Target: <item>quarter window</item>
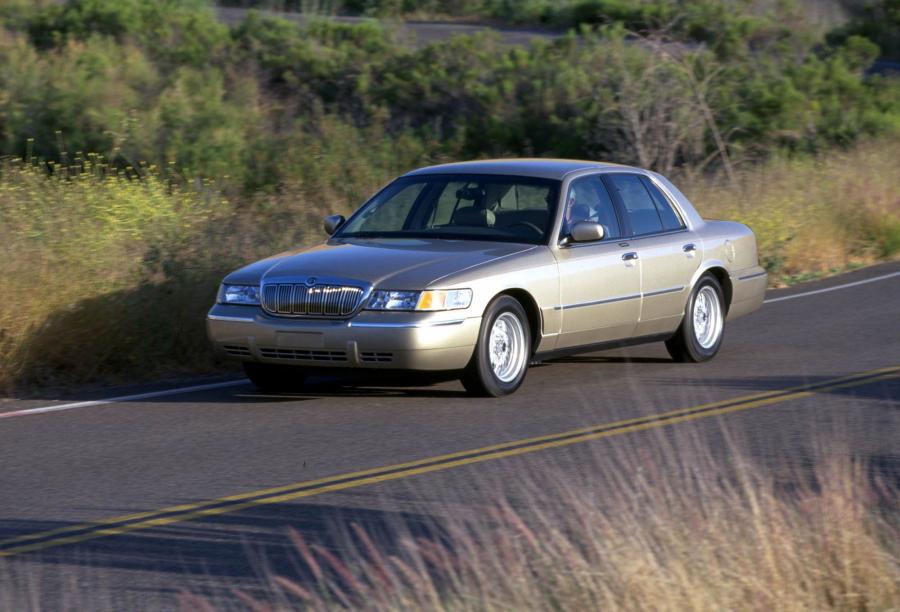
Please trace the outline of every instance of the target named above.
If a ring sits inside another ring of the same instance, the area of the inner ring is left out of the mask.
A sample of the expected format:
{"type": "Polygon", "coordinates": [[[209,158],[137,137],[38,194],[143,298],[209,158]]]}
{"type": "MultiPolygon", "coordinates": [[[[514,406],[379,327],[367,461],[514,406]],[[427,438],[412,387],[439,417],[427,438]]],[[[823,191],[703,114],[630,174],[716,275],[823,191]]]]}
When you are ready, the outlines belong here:
{"type": "Polygon", "coordinates": [[[648,178],[642,177],[643,184],[650,194],[656,206],[664,228],[667,232],[685,228],[683,222],[673,208],[670,202],[648,178]]]}

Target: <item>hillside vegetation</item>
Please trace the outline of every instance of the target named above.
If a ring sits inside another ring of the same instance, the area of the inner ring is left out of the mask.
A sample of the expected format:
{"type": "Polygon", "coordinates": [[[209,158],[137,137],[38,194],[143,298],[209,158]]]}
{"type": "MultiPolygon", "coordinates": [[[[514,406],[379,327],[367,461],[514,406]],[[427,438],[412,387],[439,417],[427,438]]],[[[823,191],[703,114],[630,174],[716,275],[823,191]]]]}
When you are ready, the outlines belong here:
{"type": "Polygon", "coordinates": [[[201,0],[74,0],[67,2],[12,0],[0,5],[0,272],[0,291],[15,298],[0,301],[0,390],[214,370],[204,339],[203,316],[222,274],[241,263],[320,238],[320,217],[331,212],[348,213],[393,176],[418,165],[463,158],[525,155],[588,158],[639,164],[671,174],[707,216],[741,219],[757,231],[764,263],[776,284],[895,256],[900,248],[900,179],[894,169],[900,153],[900,84],[897,79],[865,75],[879,48],[866,37],[847,31],[829,38],[790,19],[798,9],[782,2],[760,12],[755,3],[735,0],[726,13],[704,13],[713,3],[688,1],[677,5],[707,28],[702,43],[679,29],[638,28],[612,13],[605,24],[573,31],[562,40],[511,49],[492,36],[461,37],[419,49],[402,45],[389,26],[374,21],[352,26],[317,20],[304,27],[252,13],[233,30],[221,25],[201,0]]]}
{"type": "MultiPolygon", "coordinates": [[[[77,152],[101,154],[117,167],[147,163],[165,167],[174,162],[181,176],[223,178],[241,190],[278,189],[290,181],[309,180],[310,145],[332,147],[320,128],[326,118],[352,132],[380,129],[382,138],[401,142],[390,147],[392,169],[435,159],[528,154],[635,162],[662,170],[703,170],[711,164],[733,166],[759,159],[775,149],[812,152],[900,128],[900,85],[895,80],[863,76],[880,51],[868,38],[851,34],[833,46],[803,28],[783,2],[759,14],[750,0],[642,3],[642,10],[669,10],[681,25],[669,30],[636,29],[626,16],[610,9],[608,25],[577,31],[560,41],[510,49],[491,36],[463,37],[417,50],[399,43],[388,26],[375,21],[355,26],[316,20],[306,27],[254,14],[230,31],[199,0],[73,0],[65,4],[17,1],[0,8],[0,153],[58,161],[77,152]]],[[[383,167],[380,144],[361,153],[383,167]]],[[[335,185],[344,181],[341,175],[328,178],[335,185]]]]}

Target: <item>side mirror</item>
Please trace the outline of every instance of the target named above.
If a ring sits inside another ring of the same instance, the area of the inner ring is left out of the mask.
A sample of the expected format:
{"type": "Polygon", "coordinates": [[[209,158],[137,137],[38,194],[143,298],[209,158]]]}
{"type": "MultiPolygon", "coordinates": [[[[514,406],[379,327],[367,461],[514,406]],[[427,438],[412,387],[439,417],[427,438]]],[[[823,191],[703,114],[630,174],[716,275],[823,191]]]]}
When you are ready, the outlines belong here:
{"type": "Polygon", "coordinates": [[[345,222],[345,218],[341,215],[332,215],[324,218],[324,230],[329,236],[334,234],[335,231],[345,222]]]}
{"type": "Polygon", "coordinates": [[[589,242],[602,240],[605,235],[604,227],[600,223],[585,221],[576,223],[572,228],[571,233],[571,240],[574,242],[589,242]]]}

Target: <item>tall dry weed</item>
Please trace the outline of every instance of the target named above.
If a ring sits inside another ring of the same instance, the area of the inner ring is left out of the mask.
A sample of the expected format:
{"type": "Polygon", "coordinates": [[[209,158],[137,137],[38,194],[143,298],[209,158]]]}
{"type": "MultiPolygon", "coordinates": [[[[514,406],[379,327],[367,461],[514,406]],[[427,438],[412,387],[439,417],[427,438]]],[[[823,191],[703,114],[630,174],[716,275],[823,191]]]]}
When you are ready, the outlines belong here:
{"type": "Polygon", "coordinates": [[[775,284],[787,284],[794,280],[896,257],[900,252],[900,172],[896,172],[896,160],[900,154],[900,141],[880,141],[865,144],[849,151],[828,153],[817,157],[794,159],[774,159],[760,165],[745,168],[731,185],[720,177],[685,180],[682,188],[704,217],[738,220],[750,226],[757,236],[762,264],[768,269],[775,284]]]}
{"type": "MultiPolygon", "coordinates": [[[[727,443],[716,449],[696,436],[674,434],[674,443],[663,434],[579,453],[564,465],[538,459],[499,468],[503,476],[486,481],[483,469],[440,486],[441,500],[469,500],[437,507],[434,521],[425,528],[395,522],[388,536],[375,541],[365,528],[355,524],[332,550],[313,541],[322,534],[290,533],[304,576],[269,576],[266,595],[250,598],[254,604],[278,609],[455,610],[892,610],[900,603],[900,529],[895,474],[879,474],[863,459],[852,460],[848,454],[821,453],[812,467],[788,467],[770,472],[727,443]],[[473,495],[470,478],[479,483],[473,495]]],[[[413,494],[428,500],[430,492],[410,486],[413,494]]]]}

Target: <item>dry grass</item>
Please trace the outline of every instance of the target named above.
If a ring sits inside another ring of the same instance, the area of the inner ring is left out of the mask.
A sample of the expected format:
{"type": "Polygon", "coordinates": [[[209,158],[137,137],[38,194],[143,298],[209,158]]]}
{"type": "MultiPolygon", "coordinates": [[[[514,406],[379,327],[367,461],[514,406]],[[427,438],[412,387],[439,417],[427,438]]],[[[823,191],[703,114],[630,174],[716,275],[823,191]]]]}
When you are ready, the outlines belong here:
{"type": "Polygon", "coordinates": [[[208,350],[204,321],[222,276],[241,265],[320,238],[321,218],[335,211],[350,213],[350,202],[362,201],[392,176],[389,172],[351,166],[345,147],[355,146],[339,134],[327,134],[343,145],[326,145],[310,150],[301,173],[307,180],[286,186],[281,193],[258,193],[248,197],[228,196],[215,182],[168,180],[160,169],[146,168],[130,172],[114,171],[98,158],[77,161],[69,167],[49,166],[8,159],[0,164],[0,294],[15,297],[0,301],[0,393],[64,387],[75,384],[136,382],[169,375],[207,373],[222,369],[208,350]]]}
{"type": "MultiPolygon", "coordinates": [[[[312,522],[309,532],[288,531],[295,558],[280,561],[281,575],[248,542],[246,552],[254,562],[256,578],[222,575],[222,582],[202,580],[194,588],[188,575],[173,582],[198,590],[179,594],[183,610],[250,610],[261,612],[280,610],[445,610],[449,611],[538,610],[749,610],[753,611],[790,610],[892,611],[900,604],[900,471],[871,457],[854,458],[852,443],[839,432],[849,425],[835,423],[835,433],[825,434],[814,427],[780,459],[748,450],[760,444],[749,436],[737,442],[726,429],[686,425],[494,462],[482,467],[430,475],[344,499],[330,495],[322,512],[334,512],[330,529],[312,522]],[[374,507],[402,509],[405,513],[381,512],[374,507]],[[228,580],[240,580],[241,589],[231,589],[228,580]]],[[[10,609],[122,609],[104,571],[51,572],[41,583],[30,568],[0,565],[0,605],[10,609]]],[[[306,525],[309,514],[300,503],[292,520],[306,525]]],[[[239,515],[233,525],[238,539],[242,522],[239,515]]],[[[170,607],[168,595],[157,605],[170,607]]],[[[258,546],[273,546],[264,536],[258,546]]]]}
{"type": "MultiPolygon", "coordinates": [[[[153,359],[179,342],[171,336],[187,323],[183,315],[197,301],[210,299],[216,283],[207,281],[196,291],[183,282],[190,277],[204,278],[214,264],[204,233],[212,220],[222,217],[228,207],[209,184],[198,189],[173,187],[152,171],[143,179],[124,173],[112,173],[94,160],[68,168],[47,168],[9,160],[0,169],[0,293],[7,297],[0,306],[0,390],[18,380],[47,384],[59,380],[88,380],[116,370],[146,370],[157,376],[161,371],[153,359]]],[[[184,330],[197,342],[202,331],[184,330]]],[[[170,359],[163,359],[162,367],[172,364],[170,359]]]]}
{"type": "Polygon", "coordinates": [[[683,182],[682,189],[705,217],[739,220],[752,228],[757,236],[762,264],[770,271],[772,284],[783,285],[801,279],[893,258],[900,254],[900,173],[896,169],[896,161],[900,156],[900,141],[882,141],[865,144],[846,152],[835,152],[815,158],[789,160],[776,158],[760,166],[749,167],[739,174],[734,185],[718,179],[703,179],[683,182]]]}
{"type": "MultiPolygon", "coordinates": [[[[722,449],[716,456],[696,441],[684,448],[668,447],[661,436],[639,449],[632,445],[574,461],[564,468],[530,470],[519,464],[505,473],[504,482],[482,487],[481,493],[502,487],[487,507],[449,508],[427,531],[396,525],[390,536],[377,538],[355,524],[336,550],[294,531],[290,533],[304,577],[270,575],[262,595],[237,594],[251,609],[500,610],[896,610],[900,599],[900,533],[897,522],[897,493],[863,463],[833,458],[804,473],[796,471],[774,478],[722,449]]],[[[184,607],[198,609],[206,600],[185,594],[184,607]]],[[[441,498],[453,500],[455,489],[442,487],[441,498]]],[[[474,498],[468,489],[457,493],[464,499],[474,498]]]]}
{"type": "MultiPolygon", "coordinates": [[[[389,147],[378,133],[365,134],[325,121],[302,159],[286,159],[298,178],[278,192],[226,197],[215,184],[201,181],[188,184],[166,181],[162,172],[146,168],[137,173],[112,172],[96,159],[78,161],[69,168],[50,167],[7,159],[0,167],[0,295],[0,393],[92,382],[131,382],[168,375],[216,371],[206,344],[203,320],[221,276],[243,263],[321,238],[320,219],[328,212],[348,212],[406,165],[432,163],[416,145],[400,138],[389,147]]],[[[680,181],[705,216],[741,220],[756,230],[762,259],[776,285],[897,256],[900,251],[900,174],[894,169],[900,154],[900,141],[883,141],[813,159],[779,160],[745,170],[733,186],[714,179],[680,181]]]]}

